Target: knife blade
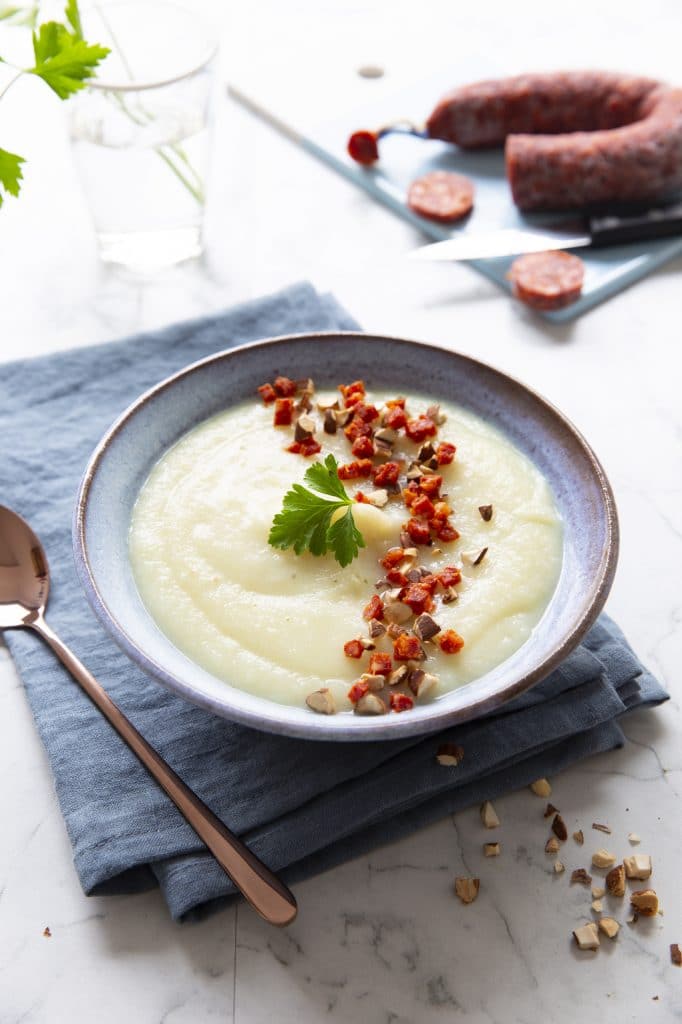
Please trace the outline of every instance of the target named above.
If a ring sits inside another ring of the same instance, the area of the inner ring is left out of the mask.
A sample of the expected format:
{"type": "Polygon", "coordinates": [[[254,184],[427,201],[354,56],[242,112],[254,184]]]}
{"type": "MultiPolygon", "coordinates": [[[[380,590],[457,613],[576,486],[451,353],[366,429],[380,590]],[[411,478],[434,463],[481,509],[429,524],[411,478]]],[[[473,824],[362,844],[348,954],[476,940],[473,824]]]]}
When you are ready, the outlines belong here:
{"type": "Polygon", "coordinates": [[[496,258],[549,250],[607,246],[678,235],[682,235],[682,201],[673,205],[627,214],[595,215],[541,227],[505,228],[488,231],[466,231],[450,239],[421,247],[408,254],[411,259],[431,261],[454,261],[496,258]]]}

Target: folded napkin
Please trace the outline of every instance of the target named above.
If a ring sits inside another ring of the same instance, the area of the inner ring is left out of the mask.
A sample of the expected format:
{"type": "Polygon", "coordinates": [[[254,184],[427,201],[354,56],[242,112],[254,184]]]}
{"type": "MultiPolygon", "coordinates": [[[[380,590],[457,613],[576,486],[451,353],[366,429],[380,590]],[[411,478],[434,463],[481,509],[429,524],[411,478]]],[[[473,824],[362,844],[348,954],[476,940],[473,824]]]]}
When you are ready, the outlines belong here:
{"type": "MultiPolygon", "coordinates": [[[[225,313],[103,345],[0,366],[0,502],[23,514],[43,540],[53,572],[48,621],[93,672],[144,735],[209,806],[288,882],[296,881],[405,834],[452,811],[550,775],[581,758],[624,743],[616,719],[629,709],[662,702],[668,695],[638,661],[615,625],[603,615],[584,641],[549,678],[495,714],[426,738],[386,743],[320,743],[262,734],[218,718],[166,691],[130,662],[103,630],[89,608],[76,577],[71,550],[70,521],[79,480],[92,449],[110,423],[143,390],[192,361],[224,348],[265,336],[310,330],[351,329],[357,326],[332,298],[303,284],[225,313]],[[457,768],[441,767],[434,754],[444,740],[462,745],[466,756],[457,768]]],[[[132,892],[159,885],[175,919],[199,914],[235,895],[233,886],[173,806],[37,636],[17,630],[4,635],[25,687],[48,756],[82,887],[89,894],[132,892]]]]}

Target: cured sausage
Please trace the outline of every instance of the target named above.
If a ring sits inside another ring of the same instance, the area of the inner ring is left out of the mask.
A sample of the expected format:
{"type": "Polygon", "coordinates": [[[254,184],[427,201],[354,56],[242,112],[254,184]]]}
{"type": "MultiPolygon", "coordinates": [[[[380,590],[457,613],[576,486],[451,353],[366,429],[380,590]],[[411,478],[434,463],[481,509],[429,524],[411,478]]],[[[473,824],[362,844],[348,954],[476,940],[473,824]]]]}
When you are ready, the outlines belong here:
{"type": "Polygon", "coordinates": [[[651,79],[604,72],[562,72],[523,75],[501,80],[484,81],[456,89],[440,101],[427,121],[427,135],[468,148],[480,148],[505,143],[506,168],[514,200],[521,209],[563,209],[617,202],[641,202],[662,200],[682,189],[682,90],[669,88],[651,79]]]}
{"type": "Polygon", "coordinates": [[[513,262],[508,276],[512,282],[514,295],[526,304],[538,310],[556,310],[568,305],[575,301],[581,293],[584,276],[584,265],[581,259],[571,254],[561,251],[550,251],[527,254],[519,257],[513,262]]]}
{"type": "Polygon", "coordinates": [[[446,223],[450,223],[462,219],[472,210],[474,199],[474,188],[472,182],[463,175],[444,171],[433,171],[414,181],[408,191],[407,204],[414,212],[431,219],[446,223]]]}

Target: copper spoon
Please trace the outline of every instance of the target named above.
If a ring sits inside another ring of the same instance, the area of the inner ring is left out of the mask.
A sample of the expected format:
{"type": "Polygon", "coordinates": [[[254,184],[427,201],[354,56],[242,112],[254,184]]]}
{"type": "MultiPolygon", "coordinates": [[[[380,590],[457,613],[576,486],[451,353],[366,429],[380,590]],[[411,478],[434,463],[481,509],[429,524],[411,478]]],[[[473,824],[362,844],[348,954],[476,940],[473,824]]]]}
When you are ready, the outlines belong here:
{"type": "Polygon", "coordinates": [[[213,813],[186,785],[132,725],[94,677],[48,626],[43,618],[49,590],[49,570],[46,557],[39,540],[25,521],[10,509],[0,506],[0,630],[27,627],[36,631],[52,649],[77,682],[170,798],[236,886],[259,914],[268,922],[280,926],[290,924],[298,914],[296,900],[288,889],[213,813]]]}

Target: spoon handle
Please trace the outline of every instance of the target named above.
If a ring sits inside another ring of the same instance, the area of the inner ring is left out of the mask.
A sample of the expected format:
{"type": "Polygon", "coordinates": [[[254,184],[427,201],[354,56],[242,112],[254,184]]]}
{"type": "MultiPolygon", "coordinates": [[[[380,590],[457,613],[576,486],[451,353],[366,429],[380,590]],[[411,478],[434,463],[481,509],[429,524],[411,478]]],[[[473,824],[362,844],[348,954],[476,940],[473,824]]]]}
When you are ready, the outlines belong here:
{"type": "Polygon", "coordinates": [[[213,813],[186,785],[134,727],[89,671],[49,627],[40,614],[29,624],[48,644],[89,697],[170,798],[236,886],[259,914],[268,922],[281,927],[294,921],[297,911],[296,899],[291,892],[213,813]]]}

